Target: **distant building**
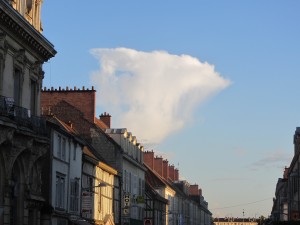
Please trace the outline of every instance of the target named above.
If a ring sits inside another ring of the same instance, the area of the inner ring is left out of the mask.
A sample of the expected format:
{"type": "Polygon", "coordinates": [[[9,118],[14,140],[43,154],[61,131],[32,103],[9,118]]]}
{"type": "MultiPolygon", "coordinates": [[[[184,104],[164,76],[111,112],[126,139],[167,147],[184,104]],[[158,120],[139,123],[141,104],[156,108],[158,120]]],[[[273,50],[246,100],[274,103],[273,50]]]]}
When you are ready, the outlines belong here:
{"type": "MultiPolygon", "coordinates": [[[[160,195],[165,199],[168,200],[168,204],[164,206],[164,212],[158,211],[155,219],[154,217],[152,221],[156,221],[158,217],[163,219],[162,225],[182,225],[186,224],[193,225],[211,225],[212,221],[212,214],[208,209],[208,205],[203,196],[202,197],[202,192],[197,185],[190,185],[186,180],[179,180],[179,170],[172,165],[168,165],[168,161],[158,156],[154,156],[154,151],[146,151],[144,154],[144,161],[148,170],[146,174],[146,181],[150,187],[151,187],[160,195]]],[[[146,209],[146,217],[151,219],[152,213],[151,209],[146,209]]],[[[157,224],[161,224],[158,221],[157,224]]]]}
{"type": "Polygon", "coordinates": [[[279,178],[276,185],[275,196],[275,198],[273,198],[273,205],[271,213],[271,219],[274,221],[288,221],[288,168],[285,168],[283,175],[283,178],[279,178]]]}
{"type": "Polygon", "coordinates": [[[215,218],[213,222],[214,224],[215,225],[258,225],[259,221],[259,219],[251,218],[240,218],[227,217],[223,218],[215,218]]]}
{"type": "Polygon", "coordinates": [[[294,155],[290,164],[288,168],[285,169],[284,173],[283,178],[279,178],[277,184],[276,183],[275,197],[273,200],[273,204],[272,208],[271,217],[270,217],[272,221],[300,221],[300,169],[299,165],[300,159],[300,127],[297,127],[294,136],[294,155]]]}
{"type": "Polygon", "coordinates": [[[119,169],[122,170],[123,176],[123,195],[130,199],[130,205],[128,206],[123,202],[122,209],[123,207],[123,212],[124,224],[143,224],[144,218],[144,212],[145,206],[144,201],[145,195],[145,173],[146,169],[143,164],[144,163],[143,150],[143,146],[137,142],[137,138],[134,136],[124,128],[122,129],[114,129],[107,126],[110,125],[110,115],[105,113],[100,116],[100,121],[106,122],[107,128],[103,129],[105,133],[111,137],[120,147],[123,156],[118,162],[122,167],[119,169]]]}

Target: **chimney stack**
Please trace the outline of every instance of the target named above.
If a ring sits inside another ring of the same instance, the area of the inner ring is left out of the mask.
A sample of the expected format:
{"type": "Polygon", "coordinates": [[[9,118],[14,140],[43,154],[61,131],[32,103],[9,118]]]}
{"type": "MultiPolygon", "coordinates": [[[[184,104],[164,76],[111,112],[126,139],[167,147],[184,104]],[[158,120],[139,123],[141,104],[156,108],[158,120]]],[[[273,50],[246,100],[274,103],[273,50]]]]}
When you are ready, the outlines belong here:
{"type": "Polygon", "coordinates": [[[163,158],[161,157],[155,157],[154,160],[154,169],[162,178],[163,176],[163,158]]]}
{"type": "Polygon", "coordinates": [[[100,120],[109,128],[111,128],[111,115],[108,113],[105,112],[100,115],[100,120]]]}
{"type": "Polygon", "coordinates": [[[175,169],[174,172],[174,181],[179,181],[179,169],[175,169]]]}
{"type": "Polygon", "coordinates": [[[169,165],[169,177],[171,180],[172,181],[176,180],[175,179],[175,172],[174,165],[169,165]]]}
{"type": "Polygon", "coordinates": [[[190,185],[189,190],[190,195],[193,196],[200,196],[200,192],[199,188],[197,184],[193,184],[195,185],[190,185]]]}
{"type": "Polygon", "coordinates": [[[154,170],[154,152],[152,151],[145,151],[144,154],[144,162],[147,166],[151,168],[151,170],[154,170]]]}
{"type": "Polygon", "coordinates": [[[168,160],[163,160],[163,177],[167,180],[169,176],[169,173],[168,160]]]}

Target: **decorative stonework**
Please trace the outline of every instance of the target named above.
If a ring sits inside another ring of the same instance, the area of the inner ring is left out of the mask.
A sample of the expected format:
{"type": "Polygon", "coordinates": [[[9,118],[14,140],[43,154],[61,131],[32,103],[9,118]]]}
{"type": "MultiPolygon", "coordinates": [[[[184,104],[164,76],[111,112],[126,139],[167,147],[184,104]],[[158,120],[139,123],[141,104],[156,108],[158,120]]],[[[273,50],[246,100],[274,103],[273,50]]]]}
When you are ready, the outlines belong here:
{"type": "Polygon", "coordinates": [[[14,129],[11,128],[1,127],[0,132],[0,146],[4,143],[10,143],[11,145],[12,141],[14,132],[14,129]]]}
{"type": "MultiPolygon", "coordinates": [[[[16,37],[23,41],[26,46],[34,50],[40,56],[43,61],[47,61],[56,54],[56,52],[53,48],[53,47],[39,32],[35,31],[34,32],[31,26],[27,24],[26,25],[25,21],[15,21],[12,17],[13,14],[7,14],[7,12],[5,11],[12,10],[6,5],[5,1],[0,1],[0,23],[1,27],[2,27],[10,32],[16,37]]],[[[17,15],[15,19],[19,19],[20,20],[17,15]]]]}

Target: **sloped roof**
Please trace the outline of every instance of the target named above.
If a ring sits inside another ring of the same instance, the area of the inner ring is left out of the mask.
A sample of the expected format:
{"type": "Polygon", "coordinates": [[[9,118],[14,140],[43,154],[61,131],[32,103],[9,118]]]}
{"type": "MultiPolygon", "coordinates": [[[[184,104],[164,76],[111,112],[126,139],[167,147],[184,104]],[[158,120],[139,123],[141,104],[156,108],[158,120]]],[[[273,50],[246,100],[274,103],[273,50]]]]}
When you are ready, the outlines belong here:
{"type": "Polygon", "coordinates": [[[146,167],[145,178],[148,183],[152,188],[165,187],[167,186],[167,184],[155,171],[151,170],[151,168],[145,164],[143,165],[146,167]]]}

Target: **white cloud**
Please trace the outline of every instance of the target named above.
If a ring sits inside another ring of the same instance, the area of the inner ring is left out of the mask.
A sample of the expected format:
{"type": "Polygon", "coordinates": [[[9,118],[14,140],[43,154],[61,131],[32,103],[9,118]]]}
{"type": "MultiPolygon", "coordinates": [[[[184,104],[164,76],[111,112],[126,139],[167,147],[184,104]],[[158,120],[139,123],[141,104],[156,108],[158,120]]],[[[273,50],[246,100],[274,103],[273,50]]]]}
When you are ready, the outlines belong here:
{"type": "Polygon", "coordinates": [[[92,49],[91,52],[100,62],[100,70],[94,72],[91,77],[93,85],[97,88],[97,105],[104,109],[112,115],[114,127],[125,127],[135,135],[139,140],[143,139],[151,143],[158,143],[171,134],[183,128],[187,121],[190,120],[194,109],[205,100],[228,86],[231,82],[223,78],[215,71],[214,66],[206,62],[202,63],[197,58],[187,55],[173,55],[163,51],[144,52],[126,48],[104,49],[92,49]]]}
{"type": "Polygon", "coordinates": [[[289,155],[288,155],[286,151],[278,150],[279,151],[272,152],[270,153],[266,156],[251,164],[250,167],[251,170],[257,170],[269,168],[284,168],[284,166],[288,166],[291,159],[289,155]]]}

